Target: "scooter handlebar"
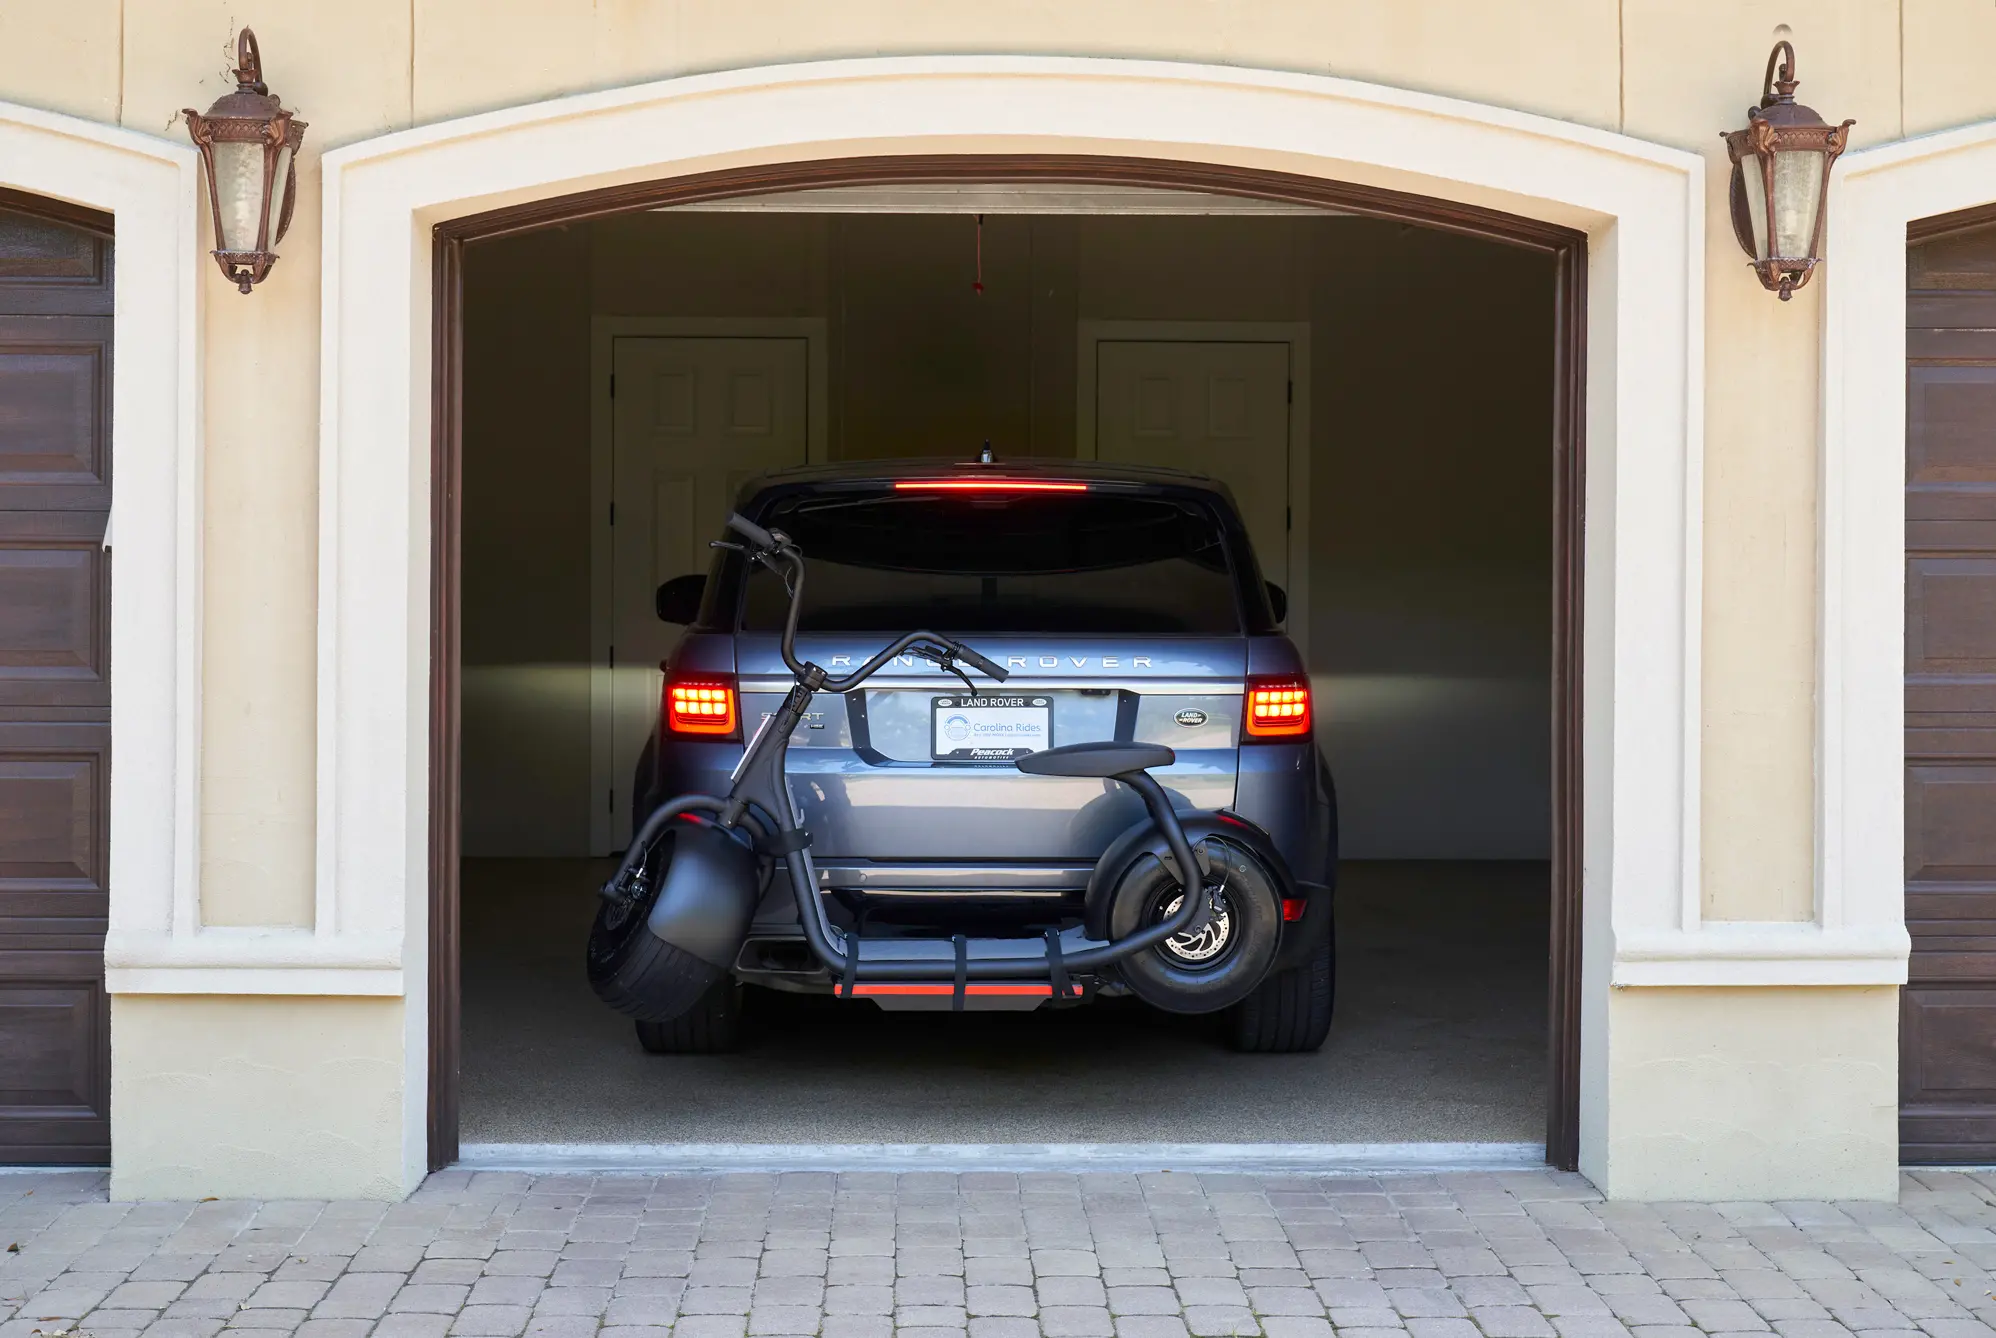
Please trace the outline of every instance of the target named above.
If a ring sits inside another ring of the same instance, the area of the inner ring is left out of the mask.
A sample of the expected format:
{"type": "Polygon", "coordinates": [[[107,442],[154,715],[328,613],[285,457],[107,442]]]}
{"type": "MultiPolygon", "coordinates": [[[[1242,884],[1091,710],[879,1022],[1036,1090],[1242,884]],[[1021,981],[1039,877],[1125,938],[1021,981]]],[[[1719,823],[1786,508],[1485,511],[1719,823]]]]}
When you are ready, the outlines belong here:
{"type": "Polygon", "coordinates": [[[778,542],[771,532],[748,520],[738,513],[730,513],[726,523],[727,528],[742,536],[757,549],[772,550],[778,547],[778,542]]]}
{"type": "Polygon", "coordinates": [[[955,657],[994,681],[1003,682],[1010,676],[1008,671],[970,647],[959,643],[954,643],[953,649],[955,657]]]}

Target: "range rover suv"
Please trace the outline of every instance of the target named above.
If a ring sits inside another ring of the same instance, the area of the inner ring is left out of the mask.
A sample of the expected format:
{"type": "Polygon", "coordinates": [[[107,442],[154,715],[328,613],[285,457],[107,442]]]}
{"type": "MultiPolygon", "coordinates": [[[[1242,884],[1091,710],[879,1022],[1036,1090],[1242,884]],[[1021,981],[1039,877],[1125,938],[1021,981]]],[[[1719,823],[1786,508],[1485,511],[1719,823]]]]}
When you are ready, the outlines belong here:
{"type": "MultiPolygon", "coordinates": [[[[810,559],[796,644],[799,655],[842,675],[895,635],[920,626],[960,639],[1010,672],[976,699],[939,665],[909,654],[846,696],[819,692],[788,753],[788,780],[830,918],[865,934],[1037,933],[1078,924],[1097,860],[1145,811],[1140,796],[1108,779],[1024,773],[1011,764],[1023,753],[1093,740],[1166,745],[1176,760],[1155,772],[1177,810],[1219,810],[1265,832],[1282,868],[1280,943],[1265,977],[1227,1010],[1227,1034],[1237,1049],[1278,1052],[1316,1049],[1330,1027],[1334,968],[1332,905],[1337,839],[1334,786],[1313,738],[1308,676],[1282,626],[1284,592],[1263,580],[1239,514],[1223,484],[1177,471],[1065,461],[992,464],[880,461],[788,471],[748,482],[737,498],[742,517],[788,536],[810,559]]],[[[666,665],[660,719],[634,776],[635,827],[677,794],[725,792],[749,734],[772,715],[794,681],[779,652],[788,595],[781,577],[722,547],[706,576],[682,577],[658,589],[658,616],[688,629],[666,665]]],[[[637,1024],[640,1040],[654,1052],[714,1051],[735,1044],[743,985],[831,994],[837,984],[806,947],[794,897],[777,878],[763,895],[731,973],[686,1017],[637,1024]]],[[[1191,988],[1226,965],[1237,923],[1224,912],[1152,949],[1191,988]]],[[[1083,999],[1127,990],[1109,979],[1093,982],[1083,999]]],[[[1203,1012],[1195,997],[1173,1011],[1203,1012]]]]}

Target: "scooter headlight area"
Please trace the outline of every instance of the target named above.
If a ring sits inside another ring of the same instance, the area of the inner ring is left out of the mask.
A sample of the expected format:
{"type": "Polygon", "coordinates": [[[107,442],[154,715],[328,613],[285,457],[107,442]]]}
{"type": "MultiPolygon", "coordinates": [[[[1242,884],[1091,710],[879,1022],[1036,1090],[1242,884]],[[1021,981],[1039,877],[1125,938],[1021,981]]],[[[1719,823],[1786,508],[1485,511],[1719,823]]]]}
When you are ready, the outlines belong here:
{"type": "MultiPolygon", "coordinates": [[[[751,934],[771,913],[796,915],[790,978],[892,1009],[1015,1010],[1127,992],[1164,1011],[1199,1015],[1239,1005],[1267,979],[1283,944],[1286,906],[1303,895],[1267,832],[1233,812],[1178,809],[1153,772],[1175,764],[1173,748],[1123,737],[1041,746],[1052,740],[1047,697],[994,698],[990,712],[977,710],[1012,671],[968,644],[932,630],[908,631],[840,677],[800,655],[796,643],[808,568],[797,541],[736,515],[729,518],[730,541],[747,567],[776,575],[787,598],[779,648],[792,680],[776,711],[755,731],[725,794],[680,794],[657,806],[638,829],[616,874],[604,885],[586,956],[591,984],[606,1004],[660,1030],[738,1007],[739,978],[763,968],[766,945],[751,934]],[[909,914],[870,916],[826,895],[813,855],[813,834],[793,795],[787,760],[794,737],[823,696],[857,694],[868,681],[917,663],[941,669],[953,709],[934,724],[937,763],[1010,767],[1024,776],[1083,782],[1077,793],[1134,792],[1143,814],[1106,845],[1076,896],[1055,896],[994,917],[987,903],[928,901],[909,914]]],[[[726,725],[735,725],[731,686],[726,725]]]]}

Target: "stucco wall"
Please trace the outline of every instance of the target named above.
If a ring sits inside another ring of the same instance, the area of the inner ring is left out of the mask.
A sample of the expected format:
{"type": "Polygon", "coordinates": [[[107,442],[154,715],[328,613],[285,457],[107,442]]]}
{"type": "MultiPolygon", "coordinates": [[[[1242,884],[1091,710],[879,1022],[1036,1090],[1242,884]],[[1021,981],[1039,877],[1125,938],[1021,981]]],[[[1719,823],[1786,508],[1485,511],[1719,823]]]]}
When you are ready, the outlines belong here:
{"type": "Polygon", "coordinates": [[[295,1198],[400,1197],[411,1173],[403,1158],[404,1072],[402,1053],[404,1010],[399,999],[125,995],[115,998],[112,1013],[114,1158],[112,1192],[117,1198],[262,1198],[278,1191],[295,1198]]]}
{"type": "MultiPolygon", "coordinates": [[[[1724,224],[1722,131],[1741,120],[1778,22],[1794,24],[1806,101],[1857,121],[1859,145],[1996,115],[1996,86],[1985,77],[1996,17],[1984,0],[1829,0],[1805,7],[1752,0],[1280,0],[1223,8],[1198,0],[1111,0],[1084,6],[1013,0],[960,8],[903,0],[827,5],[796,0],[750,8],[715,0],[578,6],[558,0],[350,0],[333,7],[266,0],[77,0],[0,12],[0,98],[172,136],[176,111],[220,94],[233,24],[257,27],[272,83],[312,126],[301,163],[299,217],[272,278],[245,300],[209,275],[202,339],[207,402],[201,916],[211,925],[306,924],[312,911],[319,153],[412,123],[671,74],[851,53],[1021,51],[1179,58],[1336,74],[1552,115],[1698,151],[1708,158],[1702,894],[1710,918],[1802,920],[1811,914],[1816,396],[1821,286],[1778,305],[1749,276],[1724,224]]],[[[1886,989],[1831,1000],[1820,992],[1760,991],[1679,1006],[1625,991],[1616,1012],[1673,1018],[1671,1026],[1621,1028],[1616,1045],[1630,1064],[1692,1048],[1723,1057],[1738,1036],[1774,1038],[1753,1062],[1773,1091],[1807,1092],[1821,1064],[1890,1070],[1892,997],[1886,989]]],[[[162,1147],[142,1127],[198,1114],[120,1044],[120,1162],[190,1165],[185,1185],[213,1190],[228,1179],[220,1153],[162,1147]]],[[[246,1074],[286,1062],[281,1047],[234,1032],[202,1033],[199,1005],[121,999],[124,1036],[246,1074]]],[[[300,1021],[385,1006],[325,999],[233,1004],[300,1021]]],[[[1770,1145],[1790,1126],[1794,1102],[1766,1102],[1752,1115],[1770,1145]]],[[[360,1055],[401,1043],[380,1028],[339,1031],[360,1055]]],[[[377,1189],[383,1182],[360,1160],[348,1179],[309,1192],[377,1189]]],[[[137,1170],[120,1185],[159,1184],[137,1170]]]]}

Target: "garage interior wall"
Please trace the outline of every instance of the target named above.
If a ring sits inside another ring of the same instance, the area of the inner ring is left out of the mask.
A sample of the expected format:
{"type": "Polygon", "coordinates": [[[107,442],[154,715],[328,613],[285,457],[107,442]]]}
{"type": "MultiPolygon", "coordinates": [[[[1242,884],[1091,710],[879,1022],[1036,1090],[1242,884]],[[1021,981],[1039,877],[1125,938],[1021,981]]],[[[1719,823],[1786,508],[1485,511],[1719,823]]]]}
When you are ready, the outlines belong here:
{"type": "Polygon", "coordinates": [[[591,853],[588,667],[590,656],[590,328],[592,316],[823,317],[828,329],[830,457],[973,455],[987,438],[998,455],[1073,456],[1079,320],[1308,322],[1311,329],[1311,647],[1323,742],[1339,780],[1345,857],[1383,859],[1546,859],[1549,847],[1552,273],[1544,256],[1437,231],[1365,218],[988,216],[983,236],[983,295],[973,293],[975,230],[970,216],[648,212],[479,243],[467,250],[465,291],[463,710],[463,851],[472,856],[570,856],[591,853]]]}

